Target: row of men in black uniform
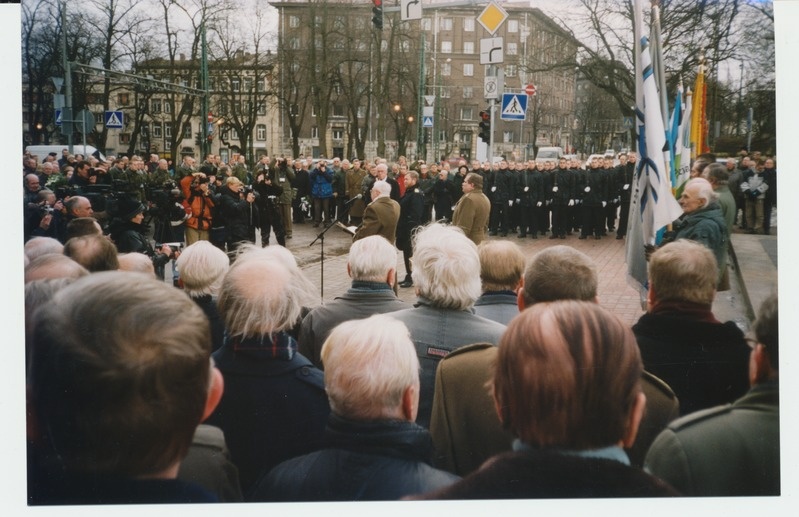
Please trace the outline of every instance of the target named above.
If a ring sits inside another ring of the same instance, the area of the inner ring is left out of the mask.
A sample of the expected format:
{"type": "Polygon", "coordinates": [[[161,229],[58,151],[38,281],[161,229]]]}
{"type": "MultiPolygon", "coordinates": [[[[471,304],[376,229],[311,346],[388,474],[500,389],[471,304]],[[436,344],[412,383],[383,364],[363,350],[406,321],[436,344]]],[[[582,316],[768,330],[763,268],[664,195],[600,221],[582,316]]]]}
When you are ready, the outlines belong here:
{"type": "Polygon", "coordinates": [[[561,157],[558,162],[534,162],[510,164],[504,159],[495,170],[473,167],[472,171],[481,174],[484,180],[484,192],[491,201],[491,213],[489,221],[489,235],[506,236],[510,233],[518,231],[518,238],[530,237],[534,239],[551,231],[550,239],[563,239],[574,232],[580,231],[580,239],[585,239],[593,235],[597,240],[615,230],[617,239],[622,239],[626,233],[628,213],[636,159],[634,153],[619,155],[617,165],[611,157],[595,158],[583,170],[578,160],[571,160],[561,157]]]}

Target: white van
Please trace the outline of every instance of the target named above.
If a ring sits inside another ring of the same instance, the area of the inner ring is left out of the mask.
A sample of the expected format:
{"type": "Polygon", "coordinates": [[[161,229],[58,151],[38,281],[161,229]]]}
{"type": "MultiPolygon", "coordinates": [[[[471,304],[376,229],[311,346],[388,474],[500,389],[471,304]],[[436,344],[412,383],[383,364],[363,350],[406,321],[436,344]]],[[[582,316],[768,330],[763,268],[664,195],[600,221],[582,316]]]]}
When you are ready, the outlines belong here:
{"type": "MultiPolygon", "coordinates": [[[[38,157],[39,163],[42,163],[47,156],[52,152],[56,153],[56,159],[61,159],[63,149],[68,149],[68,145],[62,144],[60,145],[31,145],[26,148],[26,151],[38,157]]],[[[89,145],[73,145],[73,154],[80,154],[85,157],[91,155],[96,156],[100,161],[105,161],[107,158],[94,147],[89,145]]]]}
{"type": "Polygon", "coordinates": [[[543,162],[552,161],[557,162],[560,157],[564,155],[562,147],[540,147],[536,156],[535,160],[538,162],[543,162]]]}

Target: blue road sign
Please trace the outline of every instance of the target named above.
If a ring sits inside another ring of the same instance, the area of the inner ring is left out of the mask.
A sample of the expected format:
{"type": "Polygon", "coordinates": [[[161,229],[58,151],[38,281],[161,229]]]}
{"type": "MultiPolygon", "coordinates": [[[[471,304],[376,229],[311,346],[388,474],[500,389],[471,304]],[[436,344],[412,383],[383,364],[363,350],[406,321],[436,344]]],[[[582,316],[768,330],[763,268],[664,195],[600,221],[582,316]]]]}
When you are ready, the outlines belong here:
{"type": "Polygon", "coordinates": [[[122,128],[123,126],[124,116],[122,111],[106,111],[104,119],[105,119],[105,126],[110,129],[111,128],[122,128]]]}
{"type": "Polygon", "coordinates": [[[433,126],[433,117],[423,117],[423,127],[428,127],[432,128],[433,126]]]}
{"type": "Polygon", "coordinates": [[[500,118],[503,120],[525,120],[527,107],[528,95],[521,93],[504,93],[502,99],[500,118]]]}
{"type": "Polygon", "coordinates": [[[55,125],[60,127],[62,124],[62,109],[58,108],[60,109],[55,109],[55,125]]]}

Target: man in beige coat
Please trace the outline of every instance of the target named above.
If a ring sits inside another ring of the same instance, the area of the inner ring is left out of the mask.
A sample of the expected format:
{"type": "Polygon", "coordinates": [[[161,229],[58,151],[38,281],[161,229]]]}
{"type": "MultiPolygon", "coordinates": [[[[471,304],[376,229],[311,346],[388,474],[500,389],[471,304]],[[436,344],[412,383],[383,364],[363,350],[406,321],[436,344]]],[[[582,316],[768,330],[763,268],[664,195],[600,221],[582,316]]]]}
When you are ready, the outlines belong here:
{"type": "Polygon", "coordinates": [[[485,230],[488,223],[491,207],[490,201],[482,191],[483,183],[483,177],[476,173],[468,173],[462,184],[463,195],[458,202],[453,213],[452,224],[461,228],[469,239],[478,245],[485,239],[485,230]]]}
{"type": "Polygon", "coordinates": [[[363,218],[363,222],[358,228],[353,238],[354,241],[373,235],[380,235],[387,239],[392,245],[395,244],[397,224],[400,216],[400,204],[390,198],[391,191],[391,187],[386,181],[377,180],[372,188],[371,193],[372,202],[366,207],[363,218]]]}

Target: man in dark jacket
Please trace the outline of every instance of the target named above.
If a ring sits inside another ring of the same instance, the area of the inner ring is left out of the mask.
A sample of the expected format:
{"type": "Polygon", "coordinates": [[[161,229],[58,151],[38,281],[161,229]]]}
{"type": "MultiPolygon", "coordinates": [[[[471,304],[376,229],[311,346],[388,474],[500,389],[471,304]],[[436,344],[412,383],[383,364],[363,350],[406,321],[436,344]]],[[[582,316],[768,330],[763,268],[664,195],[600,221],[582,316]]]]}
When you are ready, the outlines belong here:
{"type": "Polygon", "coordinates": [[[325,365],[325,385],[332,411],[324,436],[326,448],[283,462],[261,479],[253,492],[252,501],[340,501],[395,500],[405,496],[445,487],[456,481],[458,477],[431,467],[432,441],[427,430],[414,423],[418,409],[419,389],[419,363],[407,329],[403,324],[383,315],[374,315],[364,320],[347,321],[336,327],[326,341],[322,351],[322,360],[325,365]]]}
{"type": "Polygon", "coordinates": [[[749,387],[748,376],[749,351],[743,333],[733,321],[723,323],[717,320],[711,310],[717,281],[717,267],[712,253],[703,245],[687,240],[678,240],[662,247],[652,254],[649,261],[649,288],[647,296],[647,311],[633,327],[646,370],[659,377],[671,387],[680,401],[680,413],[684,415],[698,410],[733,401],[744,394],[749,387]]]}
{"type": "Polygon", "coordinates": [[[516,179],[512,171],[509,170],[507,160],[502,160],[499,165],[499,169],[493,173],[489,187],[491,194],[490,198],[492,203],[489,227],[489,235],[496,235],[507,236],[510,229],[510,214],[515,197],[516,187],[516,179]]]}
{"type": "Polygon", "coordinates": [[[288,332],[301,315],[303,291],[295,282],[288,269],[269,255],[271,249],[254,247],[239,256],[224,278],[218,300],[218,307],[226,332],[223,346],[212,355],[225,380],[225,394],[207,423],[223,429],[233,461],[239,469],[241,487],[246,499],[249,490],[260,475],[285,460],[320,448],[320,438],[329,414],[329,407],[323,384],[323,374],[306,358],[297,352],[297,343],[288,332]]]}
{"type": "Polygon", "coordinates": [[[424,195],[418,187],[418,172],[409,170],[404,176],[405,192],[400,202],[400,216],[397,226],[397,248],[402,250],[406,273],[404,280],[398,286],[405,288],[413,286],[411,274],[412,270],[411,261],[413,254],[413,231],[422,225],[422,220],[424,209],[424,195]]]}
{"type": "Polygon", "coordinates": [[[350,288],[333,300],[313,309],[303,318],[299,335],[299,351],[314,363],[318,368],[323,369],[321,358],[322,345],[334,327],[343,321],[365,318],[374,314],[406,309],[411,306],[398,298],[393,289],[396,275],[396,249],[383,236],[373,235],[353,243],[350,249],[347,264],[347,271],[352,280],[350,288]]]}
{"type": "Polygon", "coordinates": [[[233,258],[237,249],[242,242],[255,243],[255,228],[260,226],[258,207],[254,204],[256,197],[253,191],[246,192],[243,184],[236,176],[230,176],[225,182],[225,186],[221,190],[217,204],[222,217],[225,222],[227,231],[227,244],[228,252],[233,258]]]}

